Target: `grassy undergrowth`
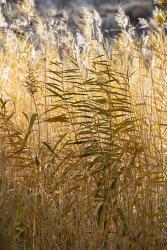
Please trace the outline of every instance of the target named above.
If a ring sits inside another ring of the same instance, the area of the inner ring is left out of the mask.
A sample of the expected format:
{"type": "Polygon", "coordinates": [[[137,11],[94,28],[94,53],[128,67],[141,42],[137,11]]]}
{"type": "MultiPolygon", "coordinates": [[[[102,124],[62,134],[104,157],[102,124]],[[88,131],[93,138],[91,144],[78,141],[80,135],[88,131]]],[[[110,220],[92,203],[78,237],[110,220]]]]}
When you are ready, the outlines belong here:
{"type": "Polygon", "coordinates": [[[7,250],[23,249],[27,250],[72,249],[126,249],[167,249],[167,179],[166,175],[167,161],[167,124],[166,120],[167,94],[167,78],[166,74],[167,64],[167,42],[165,34],[165,8],[162,2],[160,10],[156,9],[150,22],[139,20],[146,32],[141,39],[137,39],[133,29],[124,13],[120,9],[117,19],[122,31],[119,36],[111,41],[105,40],[99,29],[100,20],[95,28],[92,14],[84,9],[80,22],[80,33],[77,33],[77,40],[73,37],[65,23],[61,23],[55,31],[48,32],[41,24],[39,19],[37,28],[40,34],[40,50],[36,50],[36,44],[29,41],[29,37],[21,37],[9,31],[1,33],[0,67],[1,71],[0,80],[0,89],[1,93],[0,102],[0,249],[7,250]]]}

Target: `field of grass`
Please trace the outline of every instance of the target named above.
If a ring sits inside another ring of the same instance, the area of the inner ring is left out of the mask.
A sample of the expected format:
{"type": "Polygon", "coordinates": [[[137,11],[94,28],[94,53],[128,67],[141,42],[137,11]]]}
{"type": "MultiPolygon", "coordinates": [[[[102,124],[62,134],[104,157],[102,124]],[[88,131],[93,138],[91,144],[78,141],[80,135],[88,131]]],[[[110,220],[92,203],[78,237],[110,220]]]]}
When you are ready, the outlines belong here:
{"type": "MultiPolygon", "coordinates": [[[[71,34],[66,23],[62,21],[53,29],[48,30],[39,17],[35,28],[40,36],[38,42],[29,35],[20,35],[6,29],[0,32],[0,191],[0,250],[130,250],[155,250],[167,249],[167,64],[166,11],[165,1],[159,1],[159,8],[154,10],[152,19],[148,22],[140,19],[140,25],[143,30],[143,36],[139,37],[121,9],[116,18],[122,32],[112,40],[104,38],[100,30],[100,18],[96,12],[90,12],[83,7],[78,31],[75,36],[71,34]]],[[[34,13],[30,5],[21,7],[30,15],[34,13]]]]}

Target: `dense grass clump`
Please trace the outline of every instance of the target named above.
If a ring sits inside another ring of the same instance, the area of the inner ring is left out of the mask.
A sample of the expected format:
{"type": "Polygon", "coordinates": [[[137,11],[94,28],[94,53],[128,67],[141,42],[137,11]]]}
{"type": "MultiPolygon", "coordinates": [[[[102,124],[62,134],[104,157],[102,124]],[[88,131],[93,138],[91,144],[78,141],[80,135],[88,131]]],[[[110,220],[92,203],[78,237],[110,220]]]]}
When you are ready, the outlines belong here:
{"type": "Polygon", "coordinates": [[[167,94],[167,66],[166,11],[165,1],[157,1],[160,6],[153,11],[153,17],[149,22],[140,18],[140,25],[143,30],[143,36],[139,38],[124,12],[120,9],[116,19],[120,27],[121,33],[115,38],[111,40],[103,36],[100,29],[101,23],[98,13],[82,8],[77,32],[73,36],[68,28],[68,23],[62,19],[52,27],[43,26],[43,20],[34,15],[34,9],[30,6],[23,5],[21,11],[36,19],[35,31],[37,35],[37,40],[29,34],[3,30],[0,39],[1,46],[0,55],[0,90],[1,94],[0,99],[0,249],[6,250],[15,249],[25,250],[74,249],[158,249],[167,249],[167,229],[166,225],[167,211],[167,180],[166,176],[167,162],[167,124],[166,120],[167,94]]]}

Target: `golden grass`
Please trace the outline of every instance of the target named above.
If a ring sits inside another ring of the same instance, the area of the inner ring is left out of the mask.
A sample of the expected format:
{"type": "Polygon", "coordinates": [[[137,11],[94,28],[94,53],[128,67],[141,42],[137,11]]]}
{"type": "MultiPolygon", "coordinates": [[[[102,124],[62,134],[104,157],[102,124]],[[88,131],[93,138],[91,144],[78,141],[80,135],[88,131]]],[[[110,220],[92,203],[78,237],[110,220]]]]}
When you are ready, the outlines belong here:
{"type": "Polygon", "coordinates": [[[0,106],[0,246],[2,250],[17,249],[29,249],[38,250],[63,249],[167,249],[166,227],[167,205],[166,193],[167,189],[166,170],[167,137],[166,122],[167,91],[166,87],[167,51],[167,42],[161,22],[156,31],[151,29],[148,33],[148,37],[136,41],[130,33],[133,30],[122,29],[120,36],[107,46],[100,37],[98,41],[90,37],[91,32],[87,31],[85,46],[81,52],[72,40],[70,32],[64,37],[65,45],[62,37],[53,42],[52,34],[41,30],[42,43],[40,53],[23,38],[18,37],[9,32],[1,34],[0,42],[3,46],[0,52],[0,89],[1,95],[0,106]]]}

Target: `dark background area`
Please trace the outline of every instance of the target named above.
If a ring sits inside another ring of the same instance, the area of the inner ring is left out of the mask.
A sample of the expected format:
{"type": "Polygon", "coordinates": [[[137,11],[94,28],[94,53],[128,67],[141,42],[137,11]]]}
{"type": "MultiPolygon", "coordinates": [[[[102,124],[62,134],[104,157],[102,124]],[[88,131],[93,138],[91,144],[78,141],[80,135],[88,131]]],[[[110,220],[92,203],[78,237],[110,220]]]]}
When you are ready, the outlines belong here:
{"type": "Polygon", "coordinates": [[[103,30],[108,30],[112,32],[117,29],[117,24],[115,21],[115,14],[116,14],[118,10],[118,6],[121,6],[125,11],[125,12],[129,17],[132,24],[137,28],[138,28],[138,18],[143,18],[147,19],[152,16],[153,2],[152,0],[37,0],[36,3],[37,9],[41,11],[42,12],[44,16],[48,8],[56,8],[61,13],[62,10],[65,9],[72,11],[74,11],[73,13],[74,17],[77,10],[79,10],[81,6],[87,6],[87,7],[92,9],[92,8],[96,9],[99,13],[101,17],[103,22],[102,25],[103,30]]]}

